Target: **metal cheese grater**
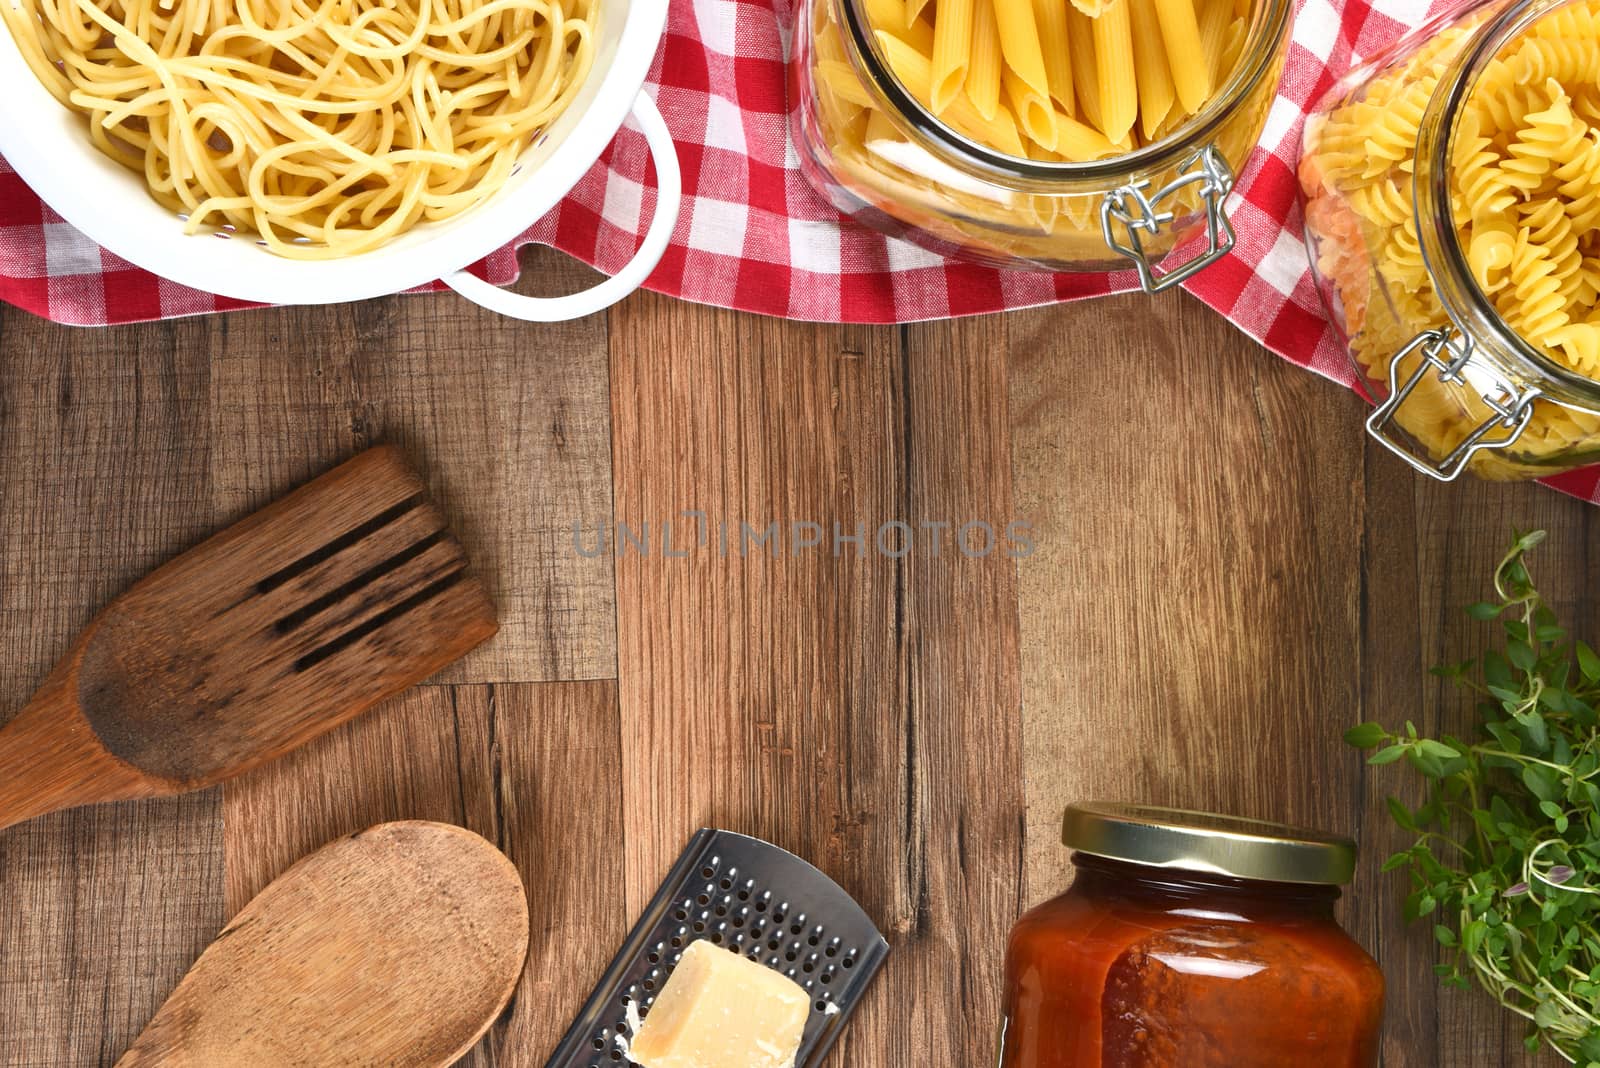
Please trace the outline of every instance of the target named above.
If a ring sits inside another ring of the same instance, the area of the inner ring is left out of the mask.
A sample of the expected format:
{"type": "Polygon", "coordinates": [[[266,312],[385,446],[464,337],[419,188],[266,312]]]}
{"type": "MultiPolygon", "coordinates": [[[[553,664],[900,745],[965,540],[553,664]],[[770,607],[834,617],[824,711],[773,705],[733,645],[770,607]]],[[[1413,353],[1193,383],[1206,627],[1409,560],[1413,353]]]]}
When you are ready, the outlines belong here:
{"type": "Polygon", "coordinates": [[[812,1068],[822,1062],[889,953],[889,945],[857,903],[826,875],[795,855],[762,840],[722,830],[702,829],[691,839],[545,1068],[610,1068],[628,1065],[627,1045],[689,943],[705,938],[791,977],[812,995],[814,1002],[794,1068],[812,1068]]]}

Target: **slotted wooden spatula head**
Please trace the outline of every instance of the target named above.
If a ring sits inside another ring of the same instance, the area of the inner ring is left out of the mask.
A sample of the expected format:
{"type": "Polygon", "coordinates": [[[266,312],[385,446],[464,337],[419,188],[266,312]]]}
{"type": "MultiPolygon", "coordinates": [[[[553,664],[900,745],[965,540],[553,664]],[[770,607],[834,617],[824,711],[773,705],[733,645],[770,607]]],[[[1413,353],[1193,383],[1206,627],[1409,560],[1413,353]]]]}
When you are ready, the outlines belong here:
{"type": "Polygon", "coordinates": [[[493,607],[416,473],[394,448],[371,449],[165,565],[115,600],[91,623],[27,709],[0,731],[0,827],[49,811],[87,802],[166,794],[207,786],[281,755],[438,671],[496,632],[493,607]]]}
{"type": "Polygon", "coordinates": [[[419,820],[384,824],[324,846],[279,877],[241,911],[206,950],[118,1064],[118,1068],[376,1068],[440,1068],[464,1054],[507,1005],[522,971],[529,943],[529,915],[524,889],[514,865],[488,841],[461,828],[419,820]]]}

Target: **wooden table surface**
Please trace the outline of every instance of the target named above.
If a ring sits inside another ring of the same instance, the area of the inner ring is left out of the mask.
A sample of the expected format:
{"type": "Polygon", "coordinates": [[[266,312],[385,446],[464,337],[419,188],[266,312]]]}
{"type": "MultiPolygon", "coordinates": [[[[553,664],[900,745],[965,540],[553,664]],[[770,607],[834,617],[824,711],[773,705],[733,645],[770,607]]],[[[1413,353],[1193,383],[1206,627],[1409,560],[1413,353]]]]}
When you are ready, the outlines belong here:
{"type": "MultiPolygon", "coordinates": [[[[1600,634],[1590,508],[1534,486],[1431,485],[1364,440],[1356,398],[1261,351],[1189,297],[1175,293],[895,329],[790,324],[637,295],[598,319],[554,328],[512,323],[441,294],[81,332],[0,311],[0,708],[20,707],[77,630],[114,593],[164,558],[373,442],[399,442],[421,465],[499,601],[501,635],[451,671],[275,766],[198,796],[73,811],[0,833],[0,1064],[12,1068],[111,1065],[228,916],[293,860],[335,836],[400,816],[456,821],[498,842],[521,867],[534,909],[533,953],[515,1005],[464,1064],[539,1066],[691,831],[712,824],[766,837],[812,860],[856,895],[894,943],[890,964],[830,1062],[840,1068],[991,1064],[1005,933],[1020,910],[1063,889],[1070,867],[1056,834],[1061,807],[1074,798],[1134,799],[1308,823],[1362,838],[1362,869],[1342,914],[1389,975],[1385,1065],[1523,1065],[1518,1028],[1481,997],[1436,992],[1429,934],[1401,923],[1399,878],[1376,870],[1399,841],[1381,801],[1405,776],[1369,768],[1338,737],[1361,718],[1458,722],[1466,711],[1423,669],[1470,653],[1481,634],[1458,607],[1479,597],[1513,526],[1548,528],[1535,573],[1579,633],[1600,634]],[[716,529],[819,523],[825,545],[792,553],[720,552],[716,529]],[[955,532],[1027,523],[1032,555],[962,553],[955,532]],[[896,520],[912,527],[915,549],[899,558],[830,539],[896,520]],[[620,523],[650,532],[649,553],[595,554],[596,537],[620,523]],[[708,543],[694,547],[697,510],[709,519],[708,543]]],[[[539,255],[523,288],[548,293],[582,284],[586,272],[539,255]]]]}

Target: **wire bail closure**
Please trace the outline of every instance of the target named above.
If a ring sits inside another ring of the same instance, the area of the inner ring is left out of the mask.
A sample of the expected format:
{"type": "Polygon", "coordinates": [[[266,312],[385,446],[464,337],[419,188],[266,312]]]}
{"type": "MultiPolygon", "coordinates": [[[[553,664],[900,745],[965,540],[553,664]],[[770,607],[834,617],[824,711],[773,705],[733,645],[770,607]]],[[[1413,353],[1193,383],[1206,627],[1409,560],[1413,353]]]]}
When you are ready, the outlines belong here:
{"type": "Polygon", "coordinates": [[[1208,145],[1183,165],[1183,174],[1151,195],[1146,194],[1150,180],[1142,179],[1107,192],[1100,209],[1103,239],[1109,249],[1134,263],[1145,293],[1155,294],[1176,285],[1229,253],[1235,245],[1235,233],[1224,204],[1236,181],[1230,167],[1214,145],[1208,145]],[[1206,210],[1207,245],[1204,251],[1189,261],[1158,275],[1145,249],[1144,240],[1155,237],[1174,222],[1177,212],[1160,206],[1190,185],[1197,185],[1206,210]],[[1127,236],[1125,240],[1118,237],[1117,224],[1127,236]]]}
{"type": "Polygon", "coordinates": [[[1446,483],[1456,479],[1476,452],[1506,448],[1519,438],[1532,416],[1533,402],[1542,395],[1537,387],[1519,389],[1516,383],[1477,356],[1471,340],[1449,327],[1422,332],[1391,359],[1389,375],[1390,394],[1365,421],[1369,434],[1421,473],[1446,483]],[[1416,452],[1396,424],[1399,409],[1432,369],[1442,384],[1473,394],[1493,413],[1478,425],[1443,459],[1435,461],[1416,452]],[[1400,364],[1411,352],[1420,352],[1419,364],[1403,384],[1399,384],[1400,364]],[[1487,380],[1491,388],[1485,390],[1468,383],[1464,373],[1470,369],[1479,380],[1487,380]],[[1488,436],[1499,427],[1505,432],[1497,437],[1488,436]]]}

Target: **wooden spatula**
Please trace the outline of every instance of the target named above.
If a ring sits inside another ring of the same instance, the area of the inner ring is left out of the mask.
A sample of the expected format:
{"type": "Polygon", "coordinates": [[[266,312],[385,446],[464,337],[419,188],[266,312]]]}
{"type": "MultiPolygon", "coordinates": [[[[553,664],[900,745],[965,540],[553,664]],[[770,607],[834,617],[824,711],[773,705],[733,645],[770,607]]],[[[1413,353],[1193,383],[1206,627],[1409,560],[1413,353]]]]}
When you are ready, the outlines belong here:
{"type": "Polygon", "coordinates": [[[278,1068],[282,1066],[424,1068],[450,1064],[472,1046],[507,1005],[522,971],[529,943],[529,915],[523,887],[514,865],[489,842],[463,829],[438,823],[408,821],[383,824],[324,847],[296,864],[247,905],[204,952],[117,1066],[121,1068],[278,1068]]]}
{"type": "Polygon", "coordinates": [[[111,603],[84,631],[29,705],[0,731],[0,828],[55,810],[87,803],[172,794],[210,785],[274,758],[433,674],[491,636],[497,628],[491,604],[417,475],[394,448],[371,449],[163,566],[111,603]]]}

